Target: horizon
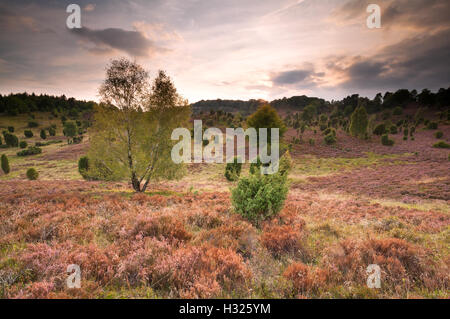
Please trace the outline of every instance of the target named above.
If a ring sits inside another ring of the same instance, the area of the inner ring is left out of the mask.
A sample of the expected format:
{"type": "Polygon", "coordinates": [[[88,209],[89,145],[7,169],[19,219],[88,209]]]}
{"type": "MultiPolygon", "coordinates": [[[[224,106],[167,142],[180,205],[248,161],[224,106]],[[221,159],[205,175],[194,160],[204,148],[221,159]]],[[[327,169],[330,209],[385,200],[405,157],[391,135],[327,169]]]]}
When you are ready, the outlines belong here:
{"type": "Polygon", "coordinates": [[[381,2],[381,28],[369,29],[365,22],[369,14],[365,9],[371,1],[349,0],[328,0],[319,2],[310,0],[256,1],[238,2],[204,1],[76,1],[81,9],[81,28],[69,29],[66,22],[71,13],[65,12],[68,4],[49,1],[7,1],[0,4],[0,26],[3,31],[0,35],[0,94],[34,92],[40,94],[72,96],[77,99],[99,101],[97,90],[105,76],[105,68],[110,60],[124,56],[134,59],[148,70],[153,79],[158,69],[164,69],[173,80],[180,94],[192,103],[202,100],[240,100],[261,99],[269,101],[286,97],[305,95],[322,98],[328,101],[341,99],[352,94],[373,98],[379,92],[427,88],[433,91],[450,85],[450,67],[446,60],[450,47],[450,23],[446,15],[450,8],[450,3],[446,2],[418,0],[413,2],[402,0],[381,2]]]}

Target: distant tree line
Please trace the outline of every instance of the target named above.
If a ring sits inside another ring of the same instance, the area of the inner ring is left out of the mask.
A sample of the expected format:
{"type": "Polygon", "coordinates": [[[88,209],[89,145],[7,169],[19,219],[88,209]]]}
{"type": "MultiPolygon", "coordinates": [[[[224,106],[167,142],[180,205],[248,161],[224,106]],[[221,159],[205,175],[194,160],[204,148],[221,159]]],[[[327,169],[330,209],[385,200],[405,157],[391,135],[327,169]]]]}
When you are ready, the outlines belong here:
{"type": "Polygon", "coordinates": [[[77,117],[79,113],[93,110],[96,103],[92,101],[81,101],[74,98],[68,98],[64,95],[60,96],[40,95],[24,93],[17,93],[19,94],[1,95],[0,93],[0,113],[5,113],[12,116],[33,112],[51,112],[55,114],[60,113],[66,114],[70,117],[77,117]]]}
{"type": "MultiPolygon", "coordinates": [[[[309,97],[304,95],[287,98],[277,99],[268,103],[276,109],[282,109],[292,111],[303,111],[308,107],[307,113],[314,113],[319,114],[334,111],[346,116],[350,116],[359,105],[364,105],[369,114],[376,113],[386,109],[393,109],[397,107],[405,107],[412,103],[414,103],[434,109],[442,109],[450,105],[450,88],[442,88],[434,93],[427,89],[423,89],[420,93],[416,90],[400,89],[394,92],[378,93],[372,100],[366,97],[362,97],[357,94],[350,95],[340,100],[332,100],[331,102],[315,97],[309,97]]],[[[226,112],[239,112],[243,115],[248,115],[256,111],[259,106],[267,103],[266,101],[258,100],[251,100],[247,101],[237,100],[204,100],[191,104],[194,113],[222,110],[226,112]]]]}

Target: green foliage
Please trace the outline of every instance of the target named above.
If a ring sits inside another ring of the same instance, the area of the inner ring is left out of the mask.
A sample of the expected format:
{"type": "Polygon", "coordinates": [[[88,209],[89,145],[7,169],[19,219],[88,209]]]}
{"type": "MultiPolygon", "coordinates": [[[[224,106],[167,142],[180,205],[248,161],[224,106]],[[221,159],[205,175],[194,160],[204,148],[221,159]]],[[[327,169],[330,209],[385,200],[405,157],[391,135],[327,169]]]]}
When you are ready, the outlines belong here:
{"type": "Polygon", "coordinates": [[[403,113],[403,108],[399,106],[398,106],[394,108],[393,111],[393,115],[402,115],[403,113]]]}
{"type": "Polygon", "coordinates": [[[8,126],[8,128],[7,128],[10,133],[13,133],[14,131],[14,127],[12,126],[8,126]]]}
{"type": "Polygon", "coordinates": [[[390,134],[396,134],[398,133],[398,129],[396,125],[392,125],[390,128],[390,134]]]}
{"type": "Polygon", "coordinates": [[[229,163],[226,164],[225,172],[225,176],[228,181],[234,181],[238,180],[241,172],[242,167],[242,163],[239,163],[239,160],[236,156],[233,160],[233,162],[229,163]]]}
{"type": "Polygon", "coordinates": [[[316,145],[315,144],[315,140],[311,138],[309,140],[309,144],[312,146],[316,145]]]}
{"type": "Polygon", "coordinates": [[[440,141],[436,143],[433,146],[433,147],[438,148],[442,148],[446,149],[450,148],[450,145],[447,143],[443,141],[440,141]]]}
{"type": "Polygon", "coordinates": [[[282,208],[288,192],[287,179],[287,174],[280,174],[267,175],[262,175],[252,174],[239,180],[238,184],[232,191],[232,203],[235,211],[256,226],[259,226],[261,222],[276,215],[282,208]]]}
{"type": "Polygon", "coordinates": [[[325,135],[331,134],[335,136],[336,136],[336,131],[332,128],[328,128],[324,130],[323,133],[325,135]]]}
{"type": "Polygon", "coordinates": [[[71,121],[68,121],[64,123],[64,135],[70,139],[72,139],[77,135],[78,131],[75,122],[71,121]]]}
{"type": "Polygon", "coordinates": [[[429,122],[427,125],[427,129],[429,129],[434,130],[438,128],[438,123],[436,122],[429,122]]]}
{"type": "Polygon", "coordinates": [[[443,132],[442,131],[438,131],[434,133],[434,136],[438,139],[442,138],[443,136],[443,132]]]}
{"type": "Polygon", "coordinates": [[[384,134],[381,139],[381,141],[382,145],[389,146],[395,145],[394,144],[394,140],[390,139],[389,140],[388,134],[384,134]]]}
{"type": "Polygon", "coordinates": [[[4,174],[8,174],[10,171],[10,167],[8,157],[4,154],[2,154],[1,159],[1,166],[4,173],[4,174]]]}
{"type": "Polygon", "coordinates": [[[171,134],[175,128],[187,126],[190,116],[190,105],[177,92],[175,87],[170,79],[164,72],[160,71],[151,88],[146,71],[136,63],[125,59],[113,60],[107,70],[107,76],[100,89],[100,94],[105,104],[95,107],[95,118],[94,123],[90,130],[90,148],[88,154],[89,159],[93,164],[91,170],[103,170],[108,172],[108,179],[119,180],[126,178],[130,179],[134,190],[140,192],[145,191],[150,181],[162,179],[173,179],[181,177],[184,172],[183,163],[177,164],[171,160],[171,152],[173,147],[177,142],[171,140],[171,134]],[[130,99],[122,99],[123,95],[130,99]]]}
{"type": "Polygon", "coordinates": [[[351,116],[350,129],[350,133],[354,136],[356,136],[360,138],[365,138],[367,130],[368,124],[368,116],[366,110],[364,106],[357,107],[351,116]]]}
{"type": "Polygon", "coordinates": [[[46,146],[54,144],[62,143],[62,140],[49,140],[51,141],[43,142],[35,142],[35,146],[40,147],[46,146]]]}
{"type": "Polygon", "coordinates": [[[293,165],[293,161],[290,155],[290,153],[291,152],[287,151],[281,156],[279,163],[279,168],[278,173],[282,175],[288,175],[288,174],[291,169],[293,165]]]}
{"type": "Polygon", "coordinates": [[[23,149],[27,147],[28,145],[29,144],[25,141],[20,141],[19,146],[19,147],[23,149]]]}
{"type": "Polygon", "coordinates": [[[28,127],[30,128],[34,128],[39,126],[38,122],[33,121],[29,121],[31,122],[28,122],[28,127]]]}
{"type": "Polygon", "coordinates": [[[42,149],[38,147],[34,146],[31,146],[26,149],[19,152],[17,152],[17,156],[26,156],[40,154],[42,153],[42,149]]]}
{"type": "Polygon", "coordinates": [[[36,171],[37,170],[33,168],[29,168],[26,173],[28,179],[31,180],[37,180],[39,175],[40,174],[36,171]]]}
{"type": "Polygon", "coordinates": [[[255,162],[250,163],[250,170],[249,168],[250,174],[260,174],[260,168],[262,164],[259,156],[258,155],[255,162]]]}
{"type": "Polygon", "coordinates": [[[324,141],[327,145],[331,145],[336,143],[336,138],[334,134],[331,133],[329,134],[324,137],[324,141]]]}
{"type": "Polygon", "coordinates": [[[53,127],[49,127],[48,131],[50,136],[55,136],[56,134],[56,129],[53,127]]]}
{"type": "Polygon", "coordinates": [[[18,147],[19,144],[19,140],[16,135],[11,134],[7,133],[5,133],[4,136],[5,140],[5,144],[9,147],[18,147]]]}
{"type": "Polygon", "coordinates": [[[383,124],[378,124],[373,131],[373,134],[380,136],[386,133],[386,128],[385,124],[381,123],[383,124]]]}
{"type": "Polygon", "coordinates": [[[81,176],[85,179],[89,179],[89,174],[88,176],[89,168],[89,160],[87,156],[82,156],[84,157],[80,157],[78,163],[78,170],[81,176]]]}
{"type": "Polygon", "coordinates": [[[41,129],[40,134],[41,139],[46,139],[47,138],[46,131],[43,129],[41,129]]]}
{"type": "Polygon", "coordinates": [[[248,126],[255,128],[259,135],[259,128],[266,128],[268,129],[267,133],[269,143],[271,138],[271,128],[279,128],[279,137],[281,138],[284,134],[287,129],[286,128],[282,120],[274,108],[268,104],[259,107],[255,113],[248,117],[247,122],[248,126]]]}
{"type": "Polygon", "coordinates": [[[25,130],[24,132],[24,136],[27,138],[29,138],[33,137],[33,132],[30,130],[25,130]]]}

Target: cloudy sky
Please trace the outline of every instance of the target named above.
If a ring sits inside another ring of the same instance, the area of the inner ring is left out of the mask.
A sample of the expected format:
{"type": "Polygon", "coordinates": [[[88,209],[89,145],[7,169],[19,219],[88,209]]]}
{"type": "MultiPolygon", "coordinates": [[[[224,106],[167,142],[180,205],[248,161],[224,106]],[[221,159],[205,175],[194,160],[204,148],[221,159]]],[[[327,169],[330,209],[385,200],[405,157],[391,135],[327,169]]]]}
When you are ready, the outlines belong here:
{"type": "Polygon", "coordinates": [[[138,61],[154,76],[158,69],[165,69],[173,79],[180,93],[192,102],[204,99],[240,99],[261,98],[266,100],[303,94],[331,99],[339,99],[352,93],[373,97],[377,92],[402,88],[414,89],[448,87],[450,83],[450,1],[446,0],[156,0],[65,1],[53,0],[30,1],[26,0],[0,0],[0,93],[27,92],[56,94],[98,100],[97,90],[105,74],[105,67],[112,58],[127,56],[138,61]],[[369,29],[365,23],[369,14],[365,10],[370,2],[381,6],[381,29],[369,29]],[[66,8],[71,2],[81,6],[81,29],[68,29],[66,8]]]}

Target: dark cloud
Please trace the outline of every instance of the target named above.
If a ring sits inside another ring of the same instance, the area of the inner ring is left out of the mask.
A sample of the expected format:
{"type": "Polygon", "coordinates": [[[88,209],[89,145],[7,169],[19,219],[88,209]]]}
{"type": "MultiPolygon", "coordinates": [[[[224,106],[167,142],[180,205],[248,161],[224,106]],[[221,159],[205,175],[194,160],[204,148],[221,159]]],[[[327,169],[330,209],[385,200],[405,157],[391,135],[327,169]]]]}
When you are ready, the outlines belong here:
{"type": "Polygon", "coordinates": [[[145,37],[141,32],[124,30],[119,28],[109,28],[100,30],[96,30],[85,27],[78,29],[75,28],[70,31],[79,37],[96,45],[96,47],[91,51],[96,52],[104,52],[109,50],[107,49],[117,49],[125,52],[132,56],[149,56],[156,52],[164,51],[165,49],[159,47],[150,40],[145,37]]]}
{"type": "Polygon", "coordinates": [[[273,84],[280,86],[294,86],[298,88],[308,88],[316,86],[320,77],[324,75],[323,73],[316,73],[311,69],[293,69],[295,70],[290,70],[277,73],[272,76],[272,80],[273,84]]]}
{"type": "Polygon", "coordinates": [[[341,85],[346,88],[361,89],[368,89],[372,88],[383,89],[389,89],[402,87],[409,88],[433,88],[446,87],[450,85],[450,64],[448,63],[450,56],[450,30],[445,30],[430,36],[425,37],[421,36],[411,38],[381,49],[377,54],[371,57],[355,57],[348,59],[346,67],[337,60],[328,64],[329,69],[342,73],[348,79],[341,85]]]}

